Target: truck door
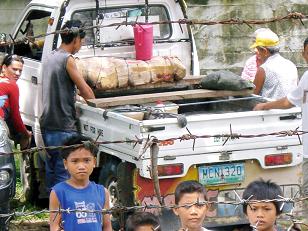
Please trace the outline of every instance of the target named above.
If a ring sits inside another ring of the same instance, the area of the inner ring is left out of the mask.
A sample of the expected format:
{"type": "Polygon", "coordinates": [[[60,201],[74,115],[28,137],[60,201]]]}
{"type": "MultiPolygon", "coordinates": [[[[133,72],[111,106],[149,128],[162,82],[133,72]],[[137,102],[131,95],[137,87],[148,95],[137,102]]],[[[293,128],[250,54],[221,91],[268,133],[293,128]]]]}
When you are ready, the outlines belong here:
{"type": "MultiPolygon", "coordinates": [[[[22,74],[20,78],[17,82],[20,92],[20,111],[25,124],[35,129],[38,125],[38,119],[41,112],[41,82],[42,84],[41,75],[41,62],[43,49],[46,51],[50,45],[46,42],[47,37],[42,37],[38,38],[29,38],[20,43],[14,45],[13,49],[13,53],[22,56],[24,60],[24,65],[22,74]]],[[[15,30],[15,34],[13,34],[13,38],[18,41],[22,38],[30,36],[36,36],[41,34],[45,34],[48,29],[48,26],[52,25],[53,9],[40,6],[31,6],[25,13],[23,18],[15,30]]]]}

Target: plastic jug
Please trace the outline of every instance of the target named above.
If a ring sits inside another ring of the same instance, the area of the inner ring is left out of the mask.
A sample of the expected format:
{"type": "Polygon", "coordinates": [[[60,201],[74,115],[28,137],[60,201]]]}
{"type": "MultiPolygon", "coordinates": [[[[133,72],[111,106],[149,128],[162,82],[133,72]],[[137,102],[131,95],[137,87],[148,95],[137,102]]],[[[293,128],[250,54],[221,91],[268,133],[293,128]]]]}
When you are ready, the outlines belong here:
{"type": "Polygon", "coordinates": [[[140,25],[136,24],[134,27],[134,39],[135,43],[136,59],[139,60],[149,60],[152,58],[153,46],[153,26],[151,25],[140,25]]]}

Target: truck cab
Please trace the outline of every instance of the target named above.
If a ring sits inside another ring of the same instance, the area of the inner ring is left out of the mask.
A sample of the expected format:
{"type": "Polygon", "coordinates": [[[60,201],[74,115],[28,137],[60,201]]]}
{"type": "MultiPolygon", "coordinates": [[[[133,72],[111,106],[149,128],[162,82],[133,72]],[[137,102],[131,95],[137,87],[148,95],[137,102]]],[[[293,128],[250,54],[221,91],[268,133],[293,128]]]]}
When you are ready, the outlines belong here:
{"type": "MultiPolygon", "coordinates": [[[[43,145],[39,127],[38,118],[42,112],[41,97],[42,99],[41,86],[42,82],[41,73],[41,62],[48,53],[59,46],[61,41],[59,34],[53,32],[60,29],[63,23],[70,19],[78,19],[82,21],[85,27],[89,27],[84,45],[77,55],[79,57],[102,56],[107,56],[127,58],[134,58],[135,56],[133,33],[133,27],[130,25],[125,26],[125,22],[145,22],[145,3],[136,0],[132,1],[115,0],[117,1],[98,1],[98,5],[93,1],[73,0],[75,1],[53,0],[41,1],[37,0],[33,0],[25,9],[18,20],[12,35],[15,40],[23,38],[27,33],[36,36],[46,33],[50,35],[36,38],[32,41],[21,42],[12,47],[12,52],[19,55],[23,56],[25,62],[22,75],[18,83],[20,87],[20,109],[24,122],[32,128],[38,147],[43,145]],[[113,23],[123,23],[123,26],[103,27],[113,23]],[[94,25],[101,25],[98,30],[94,25]]],[[[153,56],[169,56],[171,55],[179,57],[184,63],[187,70],[190,74],[199,75],[199,64],[195,44],[189,26],[177,24],[159,24],[154,26],[154,41],[153,56]]],[[[149,13],[148,18],[149,22],[174,20],[184,18],[182,1],[177,2],[170,0],[158,0],[152,1],[147,9],[149,13]]]]}

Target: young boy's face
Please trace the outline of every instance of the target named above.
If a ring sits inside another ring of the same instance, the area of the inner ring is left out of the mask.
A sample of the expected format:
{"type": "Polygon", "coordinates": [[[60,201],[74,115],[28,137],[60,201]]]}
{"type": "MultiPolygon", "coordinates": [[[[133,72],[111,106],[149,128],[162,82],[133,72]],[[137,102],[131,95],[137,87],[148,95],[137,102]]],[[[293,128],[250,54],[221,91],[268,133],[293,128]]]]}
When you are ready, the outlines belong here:
{"type": "Polygon", "coordinates": [[[251,225],[256,226],[257,223],[257,230],[260,231],[270,231],[274,230],[274,227],[277,216],[276,209],[274,203],[268,202],[266,203],[252,203],[248,204],[247,209],[247,216],[249,221],[251,225]]]}
{"type": "Polygon", "coordinates": [[[90,151],[89,151],[84,148],[79,148],[70,153],[66,160],[64,160],[64,164],[66,169],[67,169],[71,176],[74,180],[79,181],[88,180],[95,166],[95,158],[90,151]]]}
{"type": "MultiPolygon", "coordinates": [[[[192,205],[194,206],[186,207],[181,207],[174,209],[173,210],[176,215],[180,217],[182,228],[187,228],[190,230],[200,230],[203,224],[205,217],[207,209],[207,205],[192,205]]],[[[205,202],[204,195],[200,193],[196,192],[192,193],[184,193],[179,201],[178,205],[180,206],[193,204],[197,202],[205,202]]]]}
{"type": "Polygon", "coordinates": [[[304,59],[305,59],[306,63],[308,63],[308,45],[306,45],[302,54],[304,59]]]}

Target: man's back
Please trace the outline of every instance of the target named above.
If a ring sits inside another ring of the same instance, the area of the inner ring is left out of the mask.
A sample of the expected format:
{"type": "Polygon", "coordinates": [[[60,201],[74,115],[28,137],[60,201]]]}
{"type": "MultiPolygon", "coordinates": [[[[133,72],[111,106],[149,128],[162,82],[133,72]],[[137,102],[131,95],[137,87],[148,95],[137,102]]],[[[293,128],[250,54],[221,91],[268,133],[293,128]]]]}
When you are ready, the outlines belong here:
{"type": "Polygon", "coordinates": [[[276,99],[284,97],[290,92],[296,88],[298,80],[297,68],[291,61],[284,58],[277,53],[268,58],[265,63],[261,65],[265,72],[265,78],[263,87],[261,91],[261,95],[265,97],[276,99]]]}
{"type": "Polygon", "coordinates": [[[40,124],[43,129],[56,130],[61,130],[76,131],[76,113],[74,104],[75,100],[75,93],[76,95],[75,85],[68,74],[66,69],[66,65],[68,58],[72,55],[62,49],[58,49],[51,52],[46,58],[43,63],[43,113],[40,119],[40,124]]]}

